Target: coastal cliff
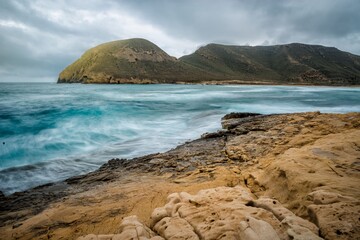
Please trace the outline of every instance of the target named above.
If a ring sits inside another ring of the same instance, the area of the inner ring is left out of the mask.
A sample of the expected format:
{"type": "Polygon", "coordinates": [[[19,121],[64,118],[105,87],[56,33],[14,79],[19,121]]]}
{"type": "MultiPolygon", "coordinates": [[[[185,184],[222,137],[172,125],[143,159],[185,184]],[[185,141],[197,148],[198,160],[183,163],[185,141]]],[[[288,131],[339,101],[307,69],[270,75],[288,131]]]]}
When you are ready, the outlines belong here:
{"type": "Polygon", "coordinates": [[[360,161],[360,113],[336,114],[322,114],[318,112],[307,113],[264,115],[245,113],[234,113],[226,115],[222,120],[223,131],[203,134],[201,138],[184,144],[164,153],[158,153],[130,160],[122,159],[112,159],[95,172],[70,178],[63,182],[50,184],[0,198],[0,239],[185,239],[313,239],[360,239],[359,213],[360,209],[360,161]]]}
{"type": "Polygon", "coordinates": [[[334,48],[317,45],[310,45],[297,43],[269,46],[235,46],[215,44],[209,44],[200,48],[192,54],[177,59],[169,55],[153,43],[144,39],[136,38],[105,43],[88,50],[77,60],[66,68],[59,74],[58,83],[80,83],[139,84],[162,83],[243,84],[286,84],[309,85],[333,85],[337,86],[360,85],[360,57],[334,48]]]}

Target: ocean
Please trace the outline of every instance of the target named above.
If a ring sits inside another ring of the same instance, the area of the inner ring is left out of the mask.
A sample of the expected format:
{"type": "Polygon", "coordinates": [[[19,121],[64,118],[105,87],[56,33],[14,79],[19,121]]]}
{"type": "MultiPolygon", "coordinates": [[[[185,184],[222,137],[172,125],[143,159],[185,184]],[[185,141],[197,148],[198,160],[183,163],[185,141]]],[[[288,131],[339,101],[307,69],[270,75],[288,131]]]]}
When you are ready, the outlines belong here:
{"type": "Polygon", "coordinates": [[[211,85],[93,85],[42,83],[0,83],[0,190],[6,194],[24,190],[45,183],[62,180],[75,175],[83,174],[96,169],[108,160],[114,158],[131,158],[147,154],[166,151],[189,140],[197,138],[203,133],[221,129],[220,119],[224,115],[231,112],[282,113],[313,111],[342,113],[360,111],[360,88],[332,87],[266,86],[238,85],[215,86],[211,85]]]}

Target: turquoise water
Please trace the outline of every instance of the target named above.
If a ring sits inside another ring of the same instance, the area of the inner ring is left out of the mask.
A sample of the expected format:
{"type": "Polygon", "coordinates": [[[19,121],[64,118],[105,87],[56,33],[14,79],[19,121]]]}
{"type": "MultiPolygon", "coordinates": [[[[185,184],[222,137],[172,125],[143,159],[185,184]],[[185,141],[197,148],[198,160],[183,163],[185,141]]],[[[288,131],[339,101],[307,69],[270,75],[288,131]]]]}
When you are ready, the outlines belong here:
{"type": "Polygon", "coordinates": [[[266,113],[277,113],[311,111],[332,112],[341,112],[360,111],[360,88],[302,87],[268,86],[213,86],[191,85],[119,85],[41,84],[12,84],[0,83],[0,190],[9,193],[53,181],[61,180],[71,176],[88,172],[95,169],[111,158],[130,158],[146,154],[168,150],[185,141],[199,137],[204,132],[215,131],[220,128],[220,119],[224,114],[235,111],[266,113]]]}

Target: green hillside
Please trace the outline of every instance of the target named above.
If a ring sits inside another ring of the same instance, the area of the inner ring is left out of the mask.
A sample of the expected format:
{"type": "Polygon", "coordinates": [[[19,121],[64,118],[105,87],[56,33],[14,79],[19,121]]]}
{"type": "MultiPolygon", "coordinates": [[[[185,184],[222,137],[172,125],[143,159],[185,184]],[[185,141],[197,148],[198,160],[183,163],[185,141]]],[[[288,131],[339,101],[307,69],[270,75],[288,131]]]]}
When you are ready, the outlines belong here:
{"type": "Polygon", "coordinates": [[[105,43],[90,49],[83,54],[80,58],[60,73],[58,82],[104,83],[146,83],[155,81],[161,83],[174,83],[180,79],[187,81],[191,81],[206,77],[207,73],[178,60],[170,56],[156,45],[144,39],[129,39],[105,43]]]}
{"type": "Polygon", "coordinates": [[[247,81],[255,80],[284,83],[315,84],[326,85],[345,85],[360,84],[360,57],[337,49],[332,47],[327,47],[316,45],[309,45],[294,43],[293,44],[270,46],[258,46],[254,47],[246,46],[229,46],[214,44],[210,44],[197,50],[196,52],[190,55],[181,57],[180,60],[202,69],[210,71],[221,79],[221,75],[225,79],[239,79],[247,81]]]}
{"type": "Polygon", "coordinates": [[[230,46],[215,44],[210,44],[200,48],[192,54],[177,59],[170,56],[156,45],[144,39],[129,39],[105,43],[88,50],[76,61],[60,73],[58,83],[65,83],[79,82],[84,83],[216,83],[257,83],[280,84],[307,84],[330,85],[360,85],[360,57],[334,48],[315,45],[293,44],[270,46],[230,46]]]}

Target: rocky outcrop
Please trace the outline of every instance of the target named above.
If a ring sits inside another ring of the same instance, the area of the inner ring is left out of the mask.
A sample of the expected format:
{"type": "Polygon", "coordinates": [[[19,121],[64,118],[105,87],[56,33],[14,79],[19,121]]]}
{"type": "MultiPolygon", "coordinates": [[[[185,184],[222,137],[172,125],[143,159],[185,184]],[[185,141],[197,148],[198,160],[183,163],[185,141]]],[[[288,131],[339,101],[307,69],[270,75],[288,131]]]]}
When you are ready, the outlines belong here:
{"type": "Polygon", "coordinates": [[[195,195],[191,195],[186,193],[177,193],[173,194],[168,197],[168,202],[164,207],[156,209],[151,216],[152,220],[151,225],[158,234],[168,239],[172,239],[177,234],[177,230],[188,232],[186,235],[195,239],[292,239],[296,238],[311,239],[321,239],[318,237],[318,228],[313,224],[296,216],[290,211],[285,208],[276,200],[267,198],[262,198],[258,199],[246,188],[237,186],[233,188],[223,187],[203,190],[195,195]],[[172,223],[173,221],[183,222],[177,226],[172,223]],[[171,227],[176,231],[170,231],[171,227]]]}
{"type": "MultiPolygon", "coordinates": [[[[261,239],[266,240],[289,239],[323,239],[318,236],[318,228],[312,223],[299,217],[281,205],[277,200],[268,198],[262,198],[258,199],[246,188],[238,186],[232,188],[224,187],[202,190],[195,195],[191,195],[185,192],[169,194],[167,204],[160,208],[155,209],[151,216],[151,225],[152,230],[140,223],[137,217],[133,216],[125,218],[120,226],[120,234],[108,235],[110,239],[189,239],[193,240],[204,239],[239,239],[256,240],[261,239]]],[[[107,239],[103,236],[86,235],[88,236],[78,238],[78,240],[107,239]]]]}
{"type": "Polygon", "coordinates": [[[184,144],[164,153],[158,153],[130,160],[122,159],[113,159],[94,172],[68,179],[64,182],[50,184],[0,198],[0,239],[74,239],[81,237],[88,239],[162,239],[183,239],[185,235],[193,239],[216,239],[222,237],[229,240],[233,236],[245,239],[269,237],[276,239],[360,239],[359,219],[360,205],[360,170],[359,166],[360,152],[360,113],[336,114],[311,113],[261,115],[246,113],[235,113],[225,116],[222,121],[224,129],[218,132],[204,134],[201,138],[184,144]]]}
{"type": "Polygon", "coordinates": [[[119,232],[121,233],[115,234],[99,235],[91,234],[81,237],[78,238],[78,240],[121,240],[130,239],[153,240],[163,240],[165,239],[161,237],[155,233],[149,228],[140,222],[136,216],[128,216],[130,217],[125,217],[119,227],[119,232]]]}
{"type": "Polygon", "coordinates": [[[115,41],[102,44],[88,50],[77,60],[66,68],[59,74],[58,83],[96,83],[119,84],[139,84],[162,83],[174,83],[178,81],[190,82],[199,78],[207,79],[211,78],[212,74],[206,72],[184,63],[169,55],[153,43],[147,40],[138,38],[115,41]]]}

